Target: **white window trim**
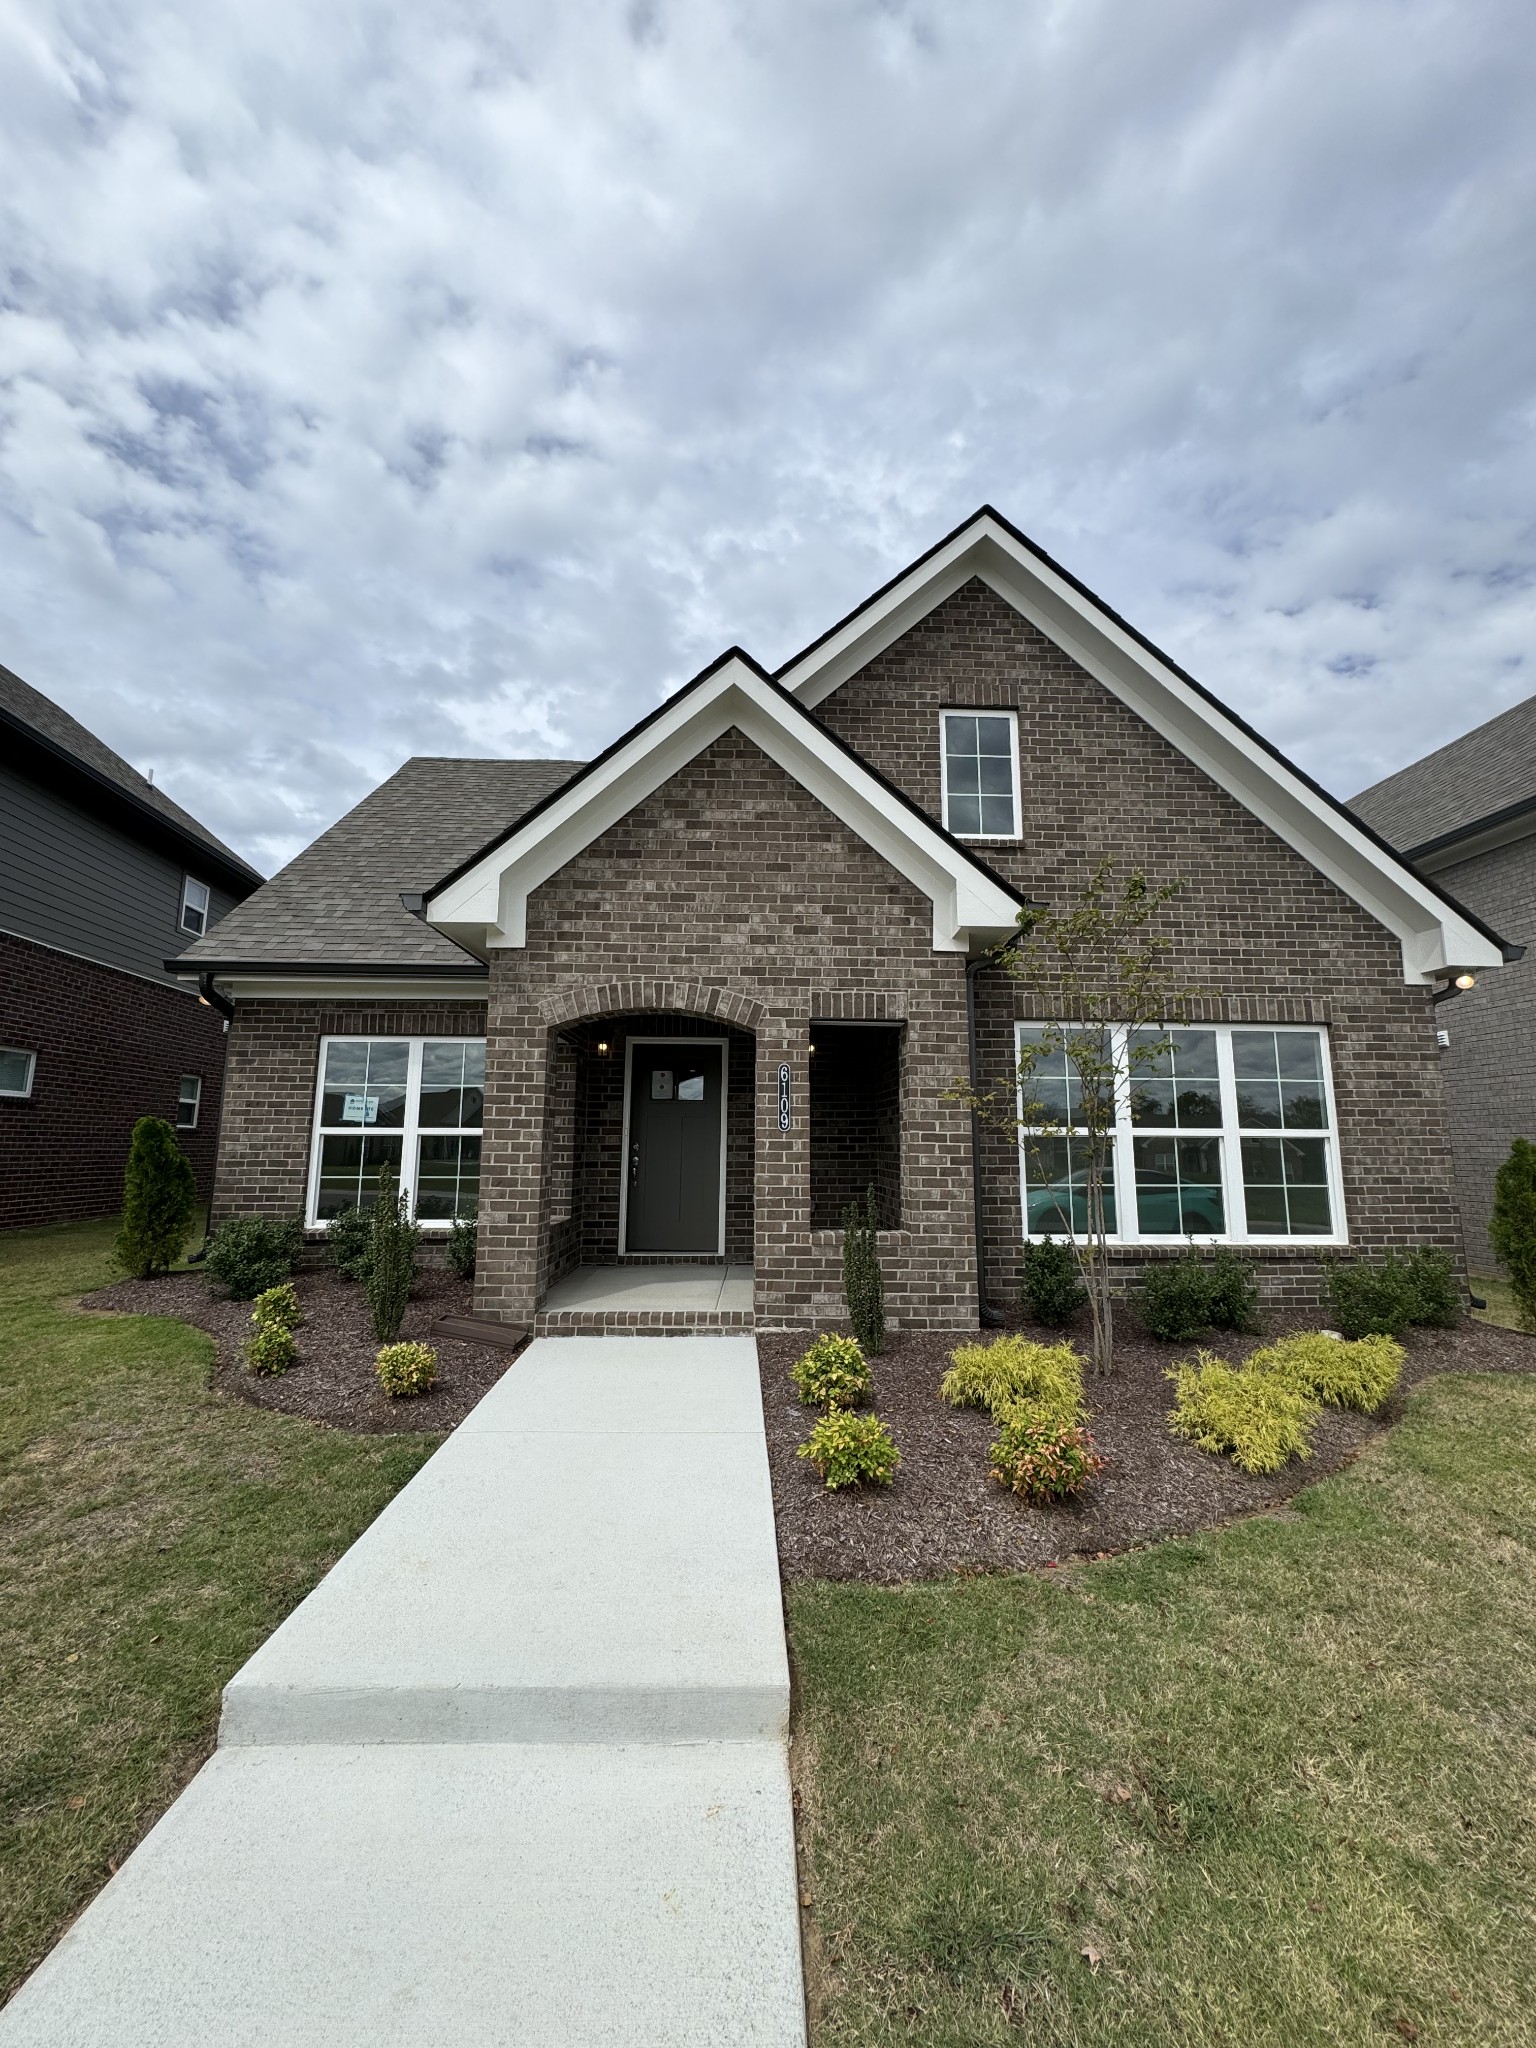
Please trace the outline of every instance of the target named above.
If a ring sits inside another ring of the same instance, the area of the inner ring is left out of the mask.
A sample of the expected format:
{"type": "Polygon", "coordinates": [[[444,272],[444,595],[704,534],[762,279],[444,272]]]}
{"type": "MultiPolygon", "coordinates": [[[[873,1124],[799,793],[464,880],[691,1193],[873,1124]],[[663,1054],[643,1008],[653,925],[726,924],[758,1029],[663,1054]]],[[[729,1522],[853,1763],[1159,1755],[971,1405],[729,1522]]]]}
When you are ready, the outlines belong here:
{"type": "MultiPolygon", "coordinates": [[[[414,1037],[404,1033],[352,1032],[323,1035],[320,1040],[312,1112],[312,1133],[305,1210],[305,1229],[328,1231],[330,1220],[317,1217],[322,1141],[325,1136],[358,1134],[355,1127],[323,1127],[321,1120],[328,1050],[331,1043],[404,1043],[409,1047],[406,1086],[406,1116],[402,1127],[373,1128],[373,1135],[394,1136],[397,1130],[403,1142],[399,1191],[405,1196],[409,1214],[415,1219],[416,1178],[422,1129],[419,1120],[419,1100],[424,1044],[485,1044],[480,1034],[426,1034],[414,1037]]],[[[484,1126],[426,1127],[427,1136],[481,1136],[483,1148],[484,1126]]],[[[419,1218],[419,1228],[425,1232],[446,1235],[453,1227],[450,1220],[419,1218]]],[[[369,1135],[365,1125],[360,1134],[369,1135]]]]}
{"type": "Polygon", "coordinates": [[[620,1204],[617,1250],[620,1257],[627,1257],[627,1208],[633,1068],[633,1050],[638,1045],[664,1044],[681,1048],[700,1045],[717,1046],[721,1049],[721,1081],[718,1238],[714,1256],[724,1257],[726,1238],[726,1201],[727,1137],[729,1109],[729,1042],[726,1038],[698,1037],[637,1036],[626,1039],[622,1147],[621,1151],[620,1204]]]}
{"type": "MultiPolygon", "coordinates": [[[[1238,1023],[1176,1025],[1159,1028],[1212,1030],[1216,1035],[1222,1118],[1219,1130],[1190,1131],[1179,1135],[1215,1135],[1221,1139],[1223,1209],[1229,1226],[1225,1233],[1193,1235],[1141,1233],[1138,1222],[1132,1141],[1135,1136],[1165,1135],[1131,1124],[1130,1078],[1126,1065],[1126,1025],[1110,1026],[1116,1066],[1116,1127],[1110,1144],[1118,1230],[1105,1239],[1111,1245],[1185,1246],[1189,1244],[1332,1249],[1349,1244],[1343,1188],[1329,1030],[1324,1025],[1287,1025],[1254,1019],[1238,1023]],[[1320,1132],[1240,1131],[1230,1035],[1245,1030],[1309,1033],[1321,1040],[1328,1129],[1320,1132]],[[1298,1236],[1269,1233],[1247,1234],[1241,1155],[1242,1136],[1321,1136],[1325,1141],[1330,1207],[1335,1227],[1331,1234],[1298,1236]],[[1232,1227],[1240,1216],[1244,1230],[1232,1227]]],[[[1022,1233],[1029,1240],[1026,1143],[1030,1132],[1020,1131],[1018,1164],[1022,1233]]],[[[1015,1024],[1016,1061],[1052,1020],[1024,1020],[1015,1024]]],[[[1016,1088],[1016,1114],[1023,1118],[1024,1096],[1022,1082],[1016,1088]]],[[[1085,1242],[1087,1233],[1075,1233],[1076,1241],[1085,1242]]],[[[1080,1027],[1062,1024],[1057,1029],[1072,1030],[1080,1027]]]]}
{"type": "Polygon", "coordinates": [[[179,920],[179,928],[199,936],[207,935],[211,922],[211,886],[189,873],[184,873],[179,920]],[[187,911],[189,907],[189,891],[195,888],[202,891],[205,899],[201,907],[201,924],[195,926],[187,924],[187,911]]]}
{"type": "Polygon", "coordinates": [[[35,1081],[37,1053],[13,1046],[2,1046],[0,1051],[18,1056],[27,1061],[25,1085],[19,1089],[0,1087],[0,1098],[17,1100],[30,1099],[35,1081]]]}
{"type": "Polygon", "coordinates": [[[941,778],[941,816],[945,829],[955,838],[970,843],[1016,843],[1022,839],[1022,794],[1017,711],[1005,707],[950,705],[939,712],[939,751],[941,778]],[[950,716],[975,717],[979,716],[1004,717],[1009,721],[1011,742],[1013,830],[1005,834],[965,833],[954,832],[949,817],[948,757],[946,723],[950,716]]]}
{"type": "Polygon", "coordinates": [[[180,1079],[178,1091],[176,1128],[184,1130],[193,1130],[198,1127],[201,1105],[202,1077],[197,1075],[182,1075],[180,1079]],[[195,1083],[195,1092],[191,1098],[192,1116],[189,1122],[182,1122],[181,1113],[187,1099],[184,1092],[188,1082],[195,1083]]]}

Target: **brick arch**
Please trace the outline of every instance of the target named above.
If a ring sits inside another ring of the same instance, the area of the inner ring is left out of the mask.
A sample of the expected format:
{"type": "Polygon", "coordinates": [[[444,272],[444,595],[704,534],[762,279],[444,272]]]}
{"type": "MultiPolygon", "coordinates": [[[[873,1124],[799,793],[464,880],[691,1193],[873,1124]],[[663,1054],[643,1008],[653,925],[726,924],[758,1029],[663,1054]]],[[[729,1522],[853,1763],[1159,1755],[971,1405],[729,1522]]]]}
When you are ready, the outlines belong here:
{"type": "Polygon", "coordinates": [[[562,990],[544,998],[539,1007],[544,1022],[553,1028],[585,1019],[625,1013],[676,1013],[713,1018],[755,1033],[765,1015],[764,1006],[743,994],[716,985],[676,980],[634,980],[586,985],[562,990]]]}

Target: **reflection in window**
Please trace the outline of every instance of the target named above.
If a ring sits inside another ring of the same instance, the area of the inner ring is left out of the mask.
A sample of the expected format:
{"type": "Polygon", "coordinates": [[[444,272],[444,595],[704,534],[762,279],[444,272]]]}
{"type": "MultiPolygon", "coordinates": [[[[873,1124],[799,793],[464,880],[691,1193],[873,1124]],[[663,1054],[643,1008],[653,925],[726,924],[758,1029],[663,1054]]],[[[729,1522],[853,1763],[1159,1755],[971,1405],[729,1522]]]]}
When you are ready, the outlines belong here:
{"type": "Polygon", "coordinates": [[[349,1208],[371,1210],[377,1199],[379,1174],[387,1168],[394,1174],[418,1222],[444,1225],[477,1212],[484,1094],[485,1046],[481,1039],[334,1039],[325,1042],[319,1102],[311,1219],[325,1223],[349,1208]]]}
{"type": "Polygon", "coordinates": [[[947,830],[959,836],[1012,838],[1019,834],[1015,782],[1015,733],[1013,715],[947,711],[942,718],[944,759],[944,822],[947,830]]]}

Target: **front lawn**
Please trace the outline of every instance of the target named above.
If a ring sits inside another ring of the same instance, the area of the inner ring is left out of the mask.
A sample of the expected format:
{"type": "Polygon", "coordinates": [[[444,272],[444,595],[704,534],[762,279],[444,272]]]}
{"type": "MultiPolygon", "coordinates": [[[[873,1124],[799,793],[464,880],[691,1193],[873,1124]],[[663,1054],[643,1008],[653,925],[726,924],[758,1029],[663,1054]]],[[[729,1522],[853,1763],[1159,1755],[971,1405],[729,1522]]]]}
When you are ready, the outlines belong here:
{"type": "Polygon", "coordinates": [[[1301,1492],[1287,1508],[1215,1533],[1056,1571],[885,1588],[820,1582],[790,1588],[789,1617],[797,1686],[795,1753],[816,2048],[855,2043],[1200,2044],[1253,2048],[1414,2041],[1493,2048],[1529,2043],[1536,2004],[1536,1378],[1445,1376],[1420,1388],[1399,1427],[1370,1445],[1350,1471],[1301,1492]]]}
{"type": "Polygon", "coordinates": [[[169,1318],[87,1315],[69,1299],[105,1281],[113,1224],[106,1222],[0,1236],[0,1996],[14,1988],[192,1773],[213,1742],[221,1686],[432,1452],[437,1436],[356,1437],[243,1404],[207,1387],[214,1346],[207,1336],[169,1318]]]}

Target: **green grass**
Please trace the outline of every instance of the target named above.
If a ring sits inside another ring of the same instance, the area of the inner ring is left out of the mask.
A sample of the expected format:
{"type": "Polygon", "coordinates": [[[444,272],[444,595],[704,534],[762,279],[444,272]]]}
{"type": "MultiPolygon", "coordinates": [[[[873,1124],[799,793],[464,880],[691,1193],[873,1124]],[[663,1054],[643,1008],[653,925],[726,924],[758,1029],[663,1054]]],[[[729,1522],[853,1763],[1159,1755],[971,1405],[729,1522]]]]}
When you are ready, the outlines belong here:
{"type": "Polygon", "coordinates": [[[1485,1275],[1471,1275],[1471,1291],[1486,1301],[1487,1309],[1471,1311],[1473,1319],[1504,1328],[1524,1330],[1525,1326],[1516,1304],[1512,1287],[1501,1276],[1485,1275]]]}
{"type": "Polygon", "coordinates": [[[1405,1420],[1347,1472],[1299,1494],[1291,1512],[1054,1574],[957,1580],[896,1590],[819,1583],[793,1590],[788,1605],[797,1684],[795,1763],[812,1931],[808,1957],[815,2043],[1211,2044],[1281,2048],[1410,2040],[1491,2048],[1531,2042],[1536,2003],[1536,1734],[1531,1666],[1536,1616],[1536,1379],[1442,1377],[1415,1394],[1405,1420]]]}
{"type": "Polygon", "coordinates": [[[106,1279],[113,1222],[0,1235],[0,1996],[42,1955],[204,1757],[215,1733],[221,1685],[428,1457],[436,1436],[355,1437],[249,1406],[208,1389],[212,1340],[171,1318],[90,1316],[69,1299],[106,1279]]]}

